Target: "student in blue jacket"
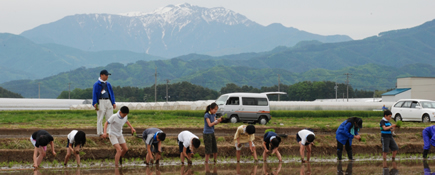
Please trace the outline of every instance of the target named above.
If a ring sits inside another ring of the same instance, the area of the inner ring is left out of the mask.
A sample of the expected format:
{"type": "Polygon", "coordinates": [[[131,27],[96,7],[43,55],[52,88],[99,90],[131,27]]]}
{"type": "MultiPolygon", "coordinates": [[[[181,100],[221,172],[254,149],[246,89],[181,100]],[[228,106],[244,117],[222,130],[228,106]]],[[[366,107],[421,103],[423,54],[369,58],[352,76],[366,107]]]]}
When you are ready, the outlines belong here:
{"type": "Polygon", "coordinates": [[[360,135],[358,133],[359,131],[362,127],[362,122],[363,122],[361,118],[353,117],[351,117],[344,121],[339,127],[336,132],[337,148],[337,154],[338,160],[342,160],[342,156],[343,146],[344,144],[348,155],[349,160],[353,160],[352,151],[352,146],[351,148],[353,138],[360,139],[361,139],[360,135]]]}
{"type": "Polygon", "coordinates": [[[423,138],[424,142],[423,153],[423,158],[427,158],[427,155],[431,146],[435,146],[435,126],[433,125],[424,129],[422,133],[423,138]]]}

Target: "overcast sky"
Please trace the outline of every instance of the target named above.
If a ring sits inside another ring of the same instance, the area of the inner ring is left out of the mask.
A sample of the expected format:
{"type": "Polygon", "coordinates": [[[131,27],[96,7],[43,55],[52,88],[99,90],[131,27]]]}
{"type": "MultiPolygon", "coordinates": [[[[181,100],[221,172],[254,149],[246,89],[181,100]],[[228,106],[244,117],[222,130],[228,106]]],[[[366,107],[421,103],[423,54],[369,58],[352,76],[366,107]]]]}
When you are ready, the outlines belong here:
{"type": "Polygon", "coordinates": [[[435,1],[431,0],[317,0],[205,0],[103,0],[0,0],[0,32],[6,32],[15,34],[19,34],[24,31],[31,29],[39,25],[55,21],[69,15],[88,13],[101,13],[116,14],[135,11],[150,12],[158,8],[171,4],[177,4],[188,3],[194,5],[205,7],[223,7],[235,11],[260,24],[264,25],[268,25],[272,23],[280,23],[287,27],[292,27],[309,32],[323,35],[342,34],[347,35],[355,39],[360,39],[371,36],[376,35],[381,32],[390,30],[414,27],[435,18],[435,1]]]}

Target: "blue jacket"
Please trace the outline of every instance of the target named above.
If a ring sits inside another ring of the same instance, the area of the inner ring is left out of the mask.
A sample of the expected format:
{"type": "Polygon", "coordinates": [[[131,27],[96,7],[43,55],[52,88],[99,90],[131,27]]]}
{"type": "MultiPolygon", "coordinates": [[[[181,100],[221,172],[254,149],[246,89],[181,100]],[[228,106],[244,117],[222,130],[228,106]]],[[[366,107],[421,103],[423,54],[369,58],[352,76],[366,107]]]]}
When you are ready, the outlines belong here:
{"type": "MultiPolygon", "coordinates": [[[[98,80],[96,81],[93,87],[93,100],[92,104],[93,106],[97,103],[99,103],[99,100],[101,96],[102,86],[100,81],[98,80]]],[[[109,95],[112,105],[115,104],[115,98],[111,84],[108,81],[107,83],[107,90],[105,91],[108,91],[109,95]]]]}
{"type": "MultiPolygon", "coordinates": [[[[354,137],[355,136],[350,133],[351,126],[352,128],[352,123],[349,122],[348,123],[346,119],[338,128],[336,132],[336,137],[337,141],[345,145],[347,141],[349,141],[349,145],[352,145],[352,140],[354,137]]],[[[354,135],[358,135],[358,131],[356,129],[354,135]]]]}
{"type": "Polygon", "coordinates": [[[422,133],[424,142],[424,148],[422,148],[426,150],[430,149],[430,145],[435,146],[435,126],[433,125],[431,126],[430,126],[424,129],[422,133]]]}

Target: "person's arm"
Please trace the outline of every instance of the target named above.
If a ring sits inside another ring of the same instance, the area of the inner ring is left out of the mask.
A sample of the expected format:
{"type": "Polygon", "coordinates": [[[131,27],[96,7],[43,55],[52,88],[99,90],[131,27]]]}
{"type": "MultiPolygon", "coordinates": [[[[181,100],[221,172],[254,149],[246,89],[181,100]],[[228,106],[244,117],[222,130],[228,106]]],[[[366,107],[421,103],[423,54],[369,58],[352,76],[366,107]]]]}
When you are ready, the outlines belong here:
{"type": "Polygon", "coordinates": [[[387,125],[386,127],[384,122],[382,126],[383,130],[388,130],[393,128],[397,125],[396,124],[392,124],[392,125],[387,127],[387,125]]]}
{"type": "Polygon", "coordinates": [[[188,156],[186,152],[187,150],[187,148],[183,146],[183,155],[189,160],[190,160],[190,156],[188,156]]]}
{"type": "Polygon", "coordinates": [[[92,96],[93,100],[92,104],[97,111],[96,103],[97,105],[99,98],[98,93],[100,92],[97,92],[98,84],[99,83],[95,83],[93,87],[93,91],[92,96]]]}
{"type": "Polygon", "coordinates": [[[111,102],[113,106],[113,108],[116,108],[115,98],[111,84],[108,82],[107,81],[107,86],[109,91],[108,94],[109,92],[111,102]]]}
{"type": "MultiPolygon", "coordinates": [[[[207,125],[210,127],[214,126],[215,125],[219,123],[217,122],[210,122],[210,119],[208,118],[206,118],[207,125]]],[[[216,120],[215,119],[215,121],[216,121],[216,120]]]]}
{"type": "Polygon", "coordinates": [[[433,146],[435,146],[435,133],[430,140],[430,144],[433,146]]]}
{"type": "Polygon", "coordinates": [[[136,132],[136,131],[132,126],[128,120],[126,123],[131,129],[131,132],[132,134],[136,132]]]}
{"type": "Polygon", "coordinates": [[[266,142],[263,141],[263,147],[266,152],[268,152],[269,151],[266,146],[266,142]]]}
{"type": "Polygon", "coordinates": [[[52,151],[52,153],[55,157],[56,155],[56,151],[55,153],[54,144],[52,140],[50,143],[52,151]]]}
{"type": "Polygon", "coordinates": [[[151,145],[146,144],[147,146],[147,152],[150,157],[151,160],[154,160],[151,150],[151,145]]]}
{"type": "Polygon", "coordinates": [[[75,152],[73,149],[72,144],[70,142],[68,149],[70,149],[71,152],[75,152]]]}
{"type": "Polygon", "coordinates": [[[240,134],[241,130],[240,132],[240,127],[238,127],[234,136],[234,140],[236,140],[237,144],[236,142],[237,146],[240,142],[239,139],[240,134]]]}

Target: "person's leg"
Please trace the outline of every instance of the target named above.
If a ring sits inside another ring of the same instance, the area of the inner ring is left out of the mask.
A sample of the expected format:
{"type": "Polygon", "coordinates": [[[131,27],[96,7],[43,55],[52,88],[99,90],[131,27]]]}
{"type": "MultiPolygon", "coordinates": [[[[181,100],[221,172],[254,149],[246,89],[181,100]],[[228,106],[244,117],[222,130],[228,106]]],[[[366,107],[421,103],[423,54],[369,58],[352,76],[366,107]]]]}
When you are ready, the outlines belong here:
{"type": "MultiPolygon", "coordinates": [[[[252,146],[254,147],[253,156],[255,161],[257,161],[258,160],[255,147],[254,143],[252,141],[252,146]]],[[[248,142],[248,144],[249,144],[249,143],[248,142]]]]}
{"type": "MultiPolygon", "coordinates": [[[[183,165],[184,163],[184,159],[183,148],[184,150],[183,142],[178,142],[179,148],[180,156],[180,160],[183,165]]],[[[176,140],[178,141],[178,139],[176,140]]]]}
{"type": "Polygon", "coordinates": [[[38,150],[39,156],[38,154],[37,161],[37,166],[38,168],[41,163],[43,159],[46,155],[46,153],[42,147],[37,148],[38,150]]]}
{"type": "Polygon", "coordinates": [[[120,158],[122,154],[122,149],[120,145],[121,144],[117,144],[113,145],[116,151],[115,160],[115,166],[118,167],[118,163],[120,158]]]}
{"type": "Polygon", "coordinates": [[[280,152],[278,150],[276,153],[277,159],[278,157],[279,162],[282,162],[282,158],[280,152]]]}
{"type": "Polygon", "coordinates": [[[110,100],[104,100],[106,101],[104,114],[105,118],[105,121],[109,119],[113,114],[113,105],[112,105],[110,100]]]}
{"type": "Polygon", "coordinates": [[[337,158],[338,160],[342,160],[342,156],[343,144],[341,143],[337,140],[337,158]]]}
{"type": "Polygon", "coordinates": [[[76,158],[77,165],[80,166],[80,154],[74,153],[76,158]]]}
{"type": "Polygon", "coordinates": [[[348,157],[349,160],[353,160],[353,157],[352,148],[350,144],[349,140],[347,140],[345,147],[348,157]]]}
{"type": "Polygon", "coordinates": [[[265,163],[267,159],[267,155],[268,155],[265,149],[263,152],[263,160],[265,163]]]}
{"type": "Polygon", "coordinates": [[[214,163],[218,162],[217,161],[217,151],[218,151],[217,147],[217,143],[214,132],[212,135],[212,151],[214,159],[214,163]]]}
{"type": "Polygon", "coordinates": [[[236,142],[235,144],[236,152],[237,162],[240,162],[240,157],[242,145],[241,144],[239,148],[239,146],[236,142]]]}
{"type": "Polygon", "coordinates": [[[383,154],[383,159],[386,160],[386,156],[389,151],[390,138],[386,137],[381,137],[382,144],[383,154]]]}
{"type": "Polygon", "coordinates": [[[313,145],[309,144],[308,146],[304,146],[307,148],[307,161],[309,161],[311,156],[311,150],[312,152],[311,148],[313,148],[311,146],[313,145]]]}
{"type": "Polygon", "coordinates": [[[424,143],[423,152],[423,158],[427,158],[427,155],[429,151],[431,145],[430,144],[430,137],[427,133],[423,131],[423,139],[424,143]]]}
{"type": "Polygon", "coordinates": [[[35,167],[36,169],[37,165],[37,161],[38,149],[37,147],[34,147],[34,151],[33,160],[34,162],[33,167],[35,167]]]}
{"type": "Polygon", "coordinates": [[[120,145],[122,149],[121,157],[125,157],[124,156],[128,150],[128,148],[126,144],[127,143],[124,143],[120,144],[120,145]]]}
{"type": "Polygon", "coordinates": [[[211,134],[203,134],[203,138],[205,147],[205,162],[208,162],[209,160],[210,155],[212,154],[212,145],[211,134]]]}
{"type": "Polygon", "coordinates": [[[106,111],[105,106],[104,100],[100,100],[99,107],[98,106],[99,110],[97,112],[97,135],[101,136],[103,133],[103,126],[102,122],[106,111]]]}
{"type": "Polygon", "coordinates": [[[395,160],[396,155],[398,148],[399,150],[398,146],[395,141],[394,138],[391,138],[390,143],[390,148],[392,151],[392,159],[395,160]]]}
{"type": "Polygon", "coordinates": [[[304,146],[300,144],[299,143],[300,147],[300,154],[302,162],[304,162],[305,147],[306,146],[304,146]]]}
{"type": "Polygon", "coordinates": [[[71,152],[69,148],[67,148],[67,153],[65,157],[64,163],[65,167],[68,162],[70,155],[71,157],[71,152]]]}

